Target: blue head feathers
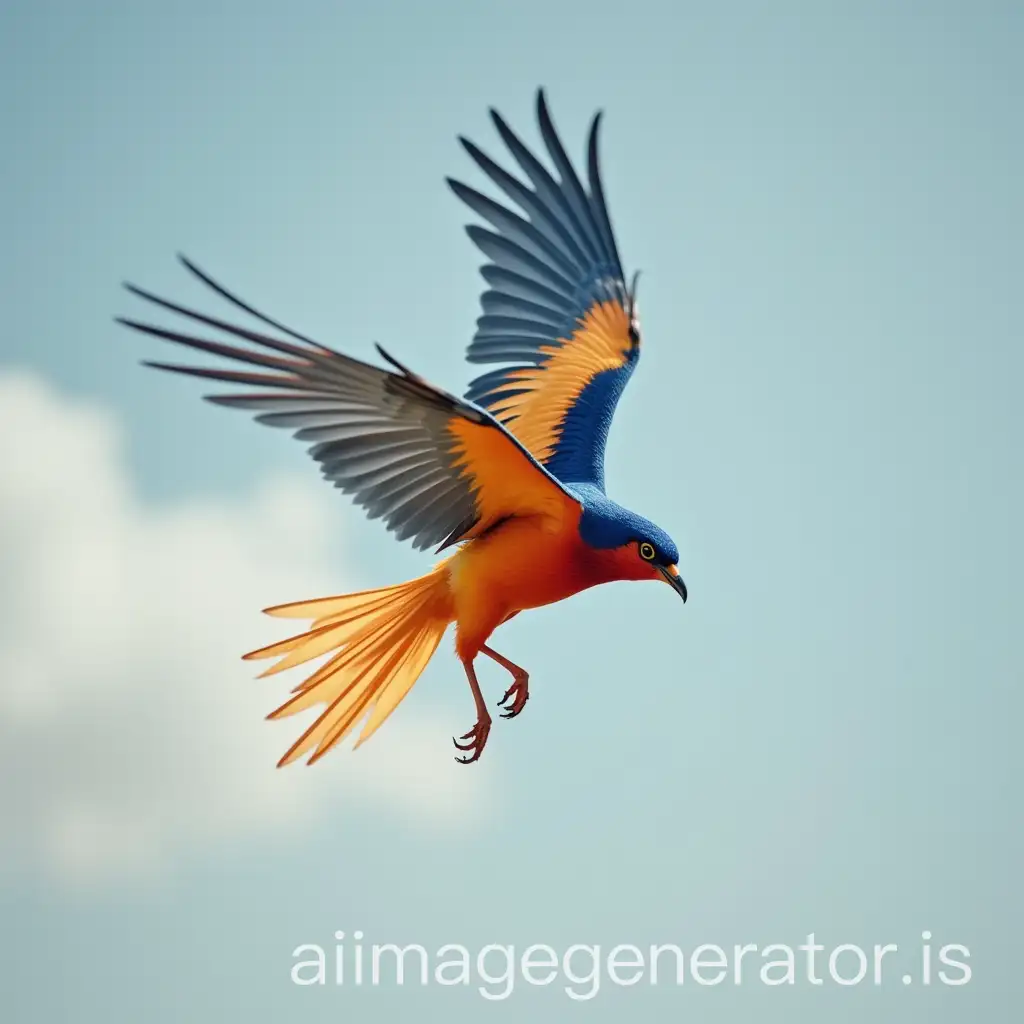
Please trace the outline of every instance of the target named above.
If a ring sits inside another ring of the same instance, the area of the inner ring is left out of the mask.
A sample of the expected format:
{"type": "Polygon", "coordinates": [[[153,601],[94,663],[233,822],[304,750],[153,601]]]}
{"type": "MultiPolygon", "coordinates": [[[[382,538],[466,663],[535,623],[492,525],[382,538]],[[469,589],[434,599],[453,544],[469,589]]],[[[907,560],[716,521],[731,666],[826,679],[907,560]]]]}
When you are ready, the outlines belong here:
{"type": "Polygon", "coordinates": [[[620,547],[634,541],[647,541],[655,547],[657,554],[656,562],[672,566],[679,562],[679,553],[676,544],[669,535],[655,524],[611,500],[597,488],[588,484],[573,484],[567,486],[583,503],[583,512],[579,524],[579,531],[585,542],[596,548],[608,549],[620,547]]]}

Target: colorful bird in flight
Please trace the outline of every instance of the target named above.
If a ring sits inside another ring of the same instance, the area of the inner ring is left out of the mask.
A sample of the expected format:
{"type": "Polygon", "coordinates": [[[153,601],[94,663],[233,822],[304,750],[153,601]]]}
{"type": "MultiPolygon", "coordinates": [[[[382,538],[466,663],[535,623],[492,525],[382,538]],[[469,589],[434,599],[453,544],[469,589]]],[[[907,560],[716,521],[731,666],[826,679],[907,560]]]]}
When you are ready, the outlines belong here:
{"type": "Polygon", "coordinates": [[[307,631],[245,655],[247,659],[279,658],[264,676],[330,655],[269,717],[274,720],[323,705],[320,715],[280,759],[281,766],[308,754],[313,764],[363,721],[356,747],[376,731],[410,690],[453,622],[456,648],[476,704],[476,724],[455,742],[464,764],[480,758],[493,724],[476,675],[475,661],[481,653],[509,671],[513,681],[498,704],[507,719],[519,715],[529,696],[528,672],[488,645],[495,629],[522,611],[558,602],[595,585],[618,580],[664,580],[686,601],[676,544],[662,529],[606,496],[603,464],[606,439],[615,408],[641,352],[635,278],[626,282],[606,206],[598,160],[599,111],[590,123],[585,189],[559,140],[541,89],[536,98],[540,132],[556,174],[546,168],[493,109],[493,123],[526,180],[512,175],[464,137],[459,140],[478,167],[519,209],[519,213],[456,180],[447,181],[457,196],[491,227],[467,226],[468,235],[490,261],[480,269],[488,286],[467,359],[499,367],[475,378],[463,399],[442,391],[376,346],[388,370],[353,359],[286,327],[237,298],[182,256],[184,267],[227,301],[278,333],[270,334],[199,313],[126,284],[140,298],[247,343],[244,348],[124,318],[118,321],[146,334],[258,369],[238,369],[146,362],[157,369],[250,387],[249,391],[206,396],[213,403],[253,411],[261,423],[294,430],[330,482],[400,538],[419,548],[456,549],[425,576],[391,587],[270,607],[269,615],[312,620],[307,631]]]}

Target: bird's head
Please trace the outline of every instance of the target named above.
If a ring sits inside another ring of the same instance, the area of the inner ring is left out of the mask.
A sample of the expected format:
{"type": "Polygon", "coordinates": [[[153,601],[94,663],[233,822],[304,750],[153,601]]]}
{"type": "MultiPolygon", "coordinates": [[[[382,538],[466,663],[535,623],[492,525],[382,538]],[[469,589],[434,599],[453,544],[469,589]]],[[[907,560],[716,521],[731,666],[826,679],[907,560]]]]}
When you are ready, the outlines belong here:
{"type": "Polygon", "coordinates": [[[625,580],[641,580],[652,579],[667,582],[686,602],[688,589],[678,569],[679,555],[678,548],[670,536],[655,524],[603,497],[596,501],[588,495],[580,522],[580,533],[588,544],[601,552],[602,561],[607,565],[611,573],[610,578],[625,580]]]}
{"type": "Polygon", "coordinates": [[[688,594],[686,585],[679,571],[678,564],[679,556],[677,548],[670,536],[652,523],[644,521],[646,528],[639,531],[624,544],[613,549],[623,579],[652,579],[666,581],[686,602],[688,594]]]}

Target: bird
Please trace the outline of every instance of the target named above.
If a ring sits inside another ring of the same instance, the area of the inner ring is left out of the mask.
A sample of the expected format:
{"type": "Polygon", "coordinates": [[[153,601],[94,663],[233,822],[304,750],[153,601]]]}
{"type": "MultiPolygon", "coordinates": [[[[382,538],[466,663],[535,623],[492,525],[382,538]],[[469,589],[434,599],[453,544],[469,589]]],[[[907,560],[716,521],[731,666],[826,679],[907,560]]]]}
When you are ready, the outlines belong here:
{"type": "Polygon", "coordinates": [[[203,396],[216,405],[249,411],[262,423],[294,432],[330,482],[401,540],[445,556],[428,573],[398,585],[273,606],[265,613],[308,623],[302,632],[243,655],[246,660],[276,659],[264,677],[328,656],[267,718],[277,720],[317,707],[319,714],[280,758],[279,768],[303,758],[312,765],[361,725],[353,750],[370,738],[409,692],[454,623],[454,647],[475,704],[476,724],[453,741],[461,764],[479,761],[494,723],[475,671],[481,655],[502,667],[512,680],[497,706],[503,719],[517,718],[530,698],[529,672],[490,645],[493,632],[521,612],[553,604],[595,586],[621,580],[665,582],[686,602],[677,545],[663,529],[607,496],[604,469],[605,440],[620,397],[636,366],[642,349],[636,275],[626,280],[607,206],[599,159],[600,109],[591,118],[585,156],[585,185],[563,146],[542,88],[536,92],[536,119],[550,168],[522,140],[494,107],[490,119],[518,170],[510,172],[463,135],[458,140],[476,167],[502,195],[502,203],[451,177],[445,180],[457,198],[482,221],[465,229],[484,257],[481,310],[466,358],[491,367],[473,380],[462,397],[447,393],[375,345],[382,366],[346,355],[258,311],[181,254],[181,265],[216,295],[255,323],[249,327],[197,311],[125,282],[133,296],[204,329],[201,336],[128,317],[116,321],[145,335],[227,361],[208,366],[144,359],[145,367],[245,388],[203,396]]]}

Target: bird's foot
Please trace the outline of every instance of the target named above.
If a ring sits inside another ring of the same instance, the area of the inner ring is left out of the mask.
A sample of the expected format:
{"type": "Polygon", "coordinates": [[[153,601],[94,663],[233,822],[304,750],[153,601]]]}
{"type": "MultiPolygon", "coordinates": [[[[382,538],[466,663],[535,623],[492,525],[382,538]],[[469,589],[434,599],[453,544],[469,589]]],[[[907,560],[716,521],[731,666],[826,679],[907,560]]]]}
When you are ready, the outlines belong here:
{"type": "Polygon", "coordinates": [[[512,686],[507,690],[502,699],[498,702],[498,706],[505,708],[500,717],[508,719],[514,718],[522,712],[529,698],[529,675],[524,670],[514,674],[514,681],[512,686]]]}
{"type": "Polygon", "coordinates": [[[468,764],[475,762],[480,758],[488,738],[492,720],[485,710],[473,728],[458,739],[453,739],[453,743],[457,749],[467,753],[467,757],[455,757],[459,763],[468,764]]]}

